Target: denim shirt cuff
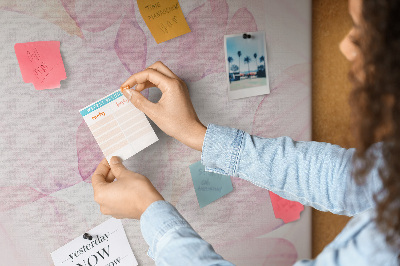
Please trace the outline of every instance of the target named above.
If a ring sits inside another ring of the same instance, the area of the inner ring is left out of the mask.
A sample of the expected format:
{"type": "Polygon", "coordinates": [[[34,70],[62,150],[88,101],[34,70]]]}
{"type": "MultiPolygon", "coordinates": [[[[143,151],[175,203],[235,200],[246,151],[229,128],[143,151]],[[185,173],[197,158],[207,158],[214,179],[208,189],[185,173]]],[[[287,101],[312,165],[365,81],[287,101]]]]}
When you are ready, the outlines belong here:
{"type": "Polygon", "coordinates": [[[244,140],[244,132],[240,130],[236,129],[209,124],[206,133],[203,144],[202,150],[201,161],[207,171],[225,175],[236,176],[237,171],[244,140]]]}
{"type": "Polygon", "coordinates": [[[142,234],[149,247],[147,255],[154,260],[157,250],[157,245],[160,239],[169,231],[178,227],[190,227],[186,220],[181,216],[174,206],[172,206],[169,202],[162,200],[152,203],[144,212],[141,216],[140,223],[142,234]]]}

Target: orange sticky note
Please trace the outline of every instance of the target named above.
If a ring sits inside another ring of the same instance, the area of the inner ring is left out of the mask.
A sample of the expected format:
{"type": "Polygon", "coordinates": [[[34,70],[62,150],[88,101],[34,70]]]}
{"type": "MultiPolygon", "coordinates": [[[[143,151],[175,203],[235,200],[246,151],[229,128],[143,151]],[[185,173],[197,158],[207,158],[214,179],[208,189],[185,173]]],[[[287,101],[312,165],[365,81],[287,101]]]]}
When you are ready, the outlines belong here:
{"type": "Polygon", "coordinates": [[[144,20],[153,36],[155,40],[158,44],[187,33],[191,31],[187,23],[180,6],[178,0],[137,0],[139,10],[144,20]]]}
{"type": "Polygon", "coordinates": [[[14,46],[15,52],[17,57],[23,79],[25,83],[33,83],[36,90],[40,90],[58,88],[60,87],[60,81],[66,79],[66,73],[60,51],[60,41],[37,41],[39,42],[17,43],[14,46]]]}

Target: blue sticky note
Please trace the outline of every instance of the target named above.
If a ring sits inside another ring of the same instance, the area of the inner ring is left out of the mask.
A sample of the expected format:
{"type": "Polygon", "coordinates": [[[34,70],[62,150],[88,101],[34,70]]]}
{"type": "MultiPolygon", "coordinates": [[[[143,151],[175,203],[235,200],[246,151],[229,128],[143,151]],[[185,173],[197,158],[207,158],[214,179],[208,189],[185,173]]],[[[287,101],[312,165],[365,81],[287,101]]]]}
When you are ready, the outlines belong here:
{"type": "Polygon", "coordinates": [[[190,170],[195,190],[199,205],[201,208],[207,205],[225,195],[231,192],[233,189],[231,180],[229,176],[222,175],[205,171],[205,168],[200,161],[190,165],[190,170]]]}

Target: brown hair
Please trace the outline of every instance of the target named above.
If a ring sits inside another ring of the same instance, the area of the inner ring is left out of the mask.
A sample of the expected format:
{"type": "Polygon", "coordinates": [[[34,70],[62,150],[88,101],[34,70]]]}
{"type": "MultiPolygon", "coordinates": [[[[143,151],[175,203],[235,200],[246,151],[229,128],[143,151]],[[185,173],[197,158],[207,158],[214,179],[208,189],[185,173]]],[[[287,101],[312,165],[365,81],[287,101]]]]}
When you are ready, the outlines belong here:
{"type": "Polygon", "coordinates": [[[379,228],[386,236],[387,243],[400,251],[400,0],[364,0],[362,4],[362,27],[361,34],[355,42],[358,46],[362,55],[362,62],[360,66],[355,66],[350,73],[350,78],[353,84],[354,89],[352,93],[350,102],[352,106],[356,121],[355,126],[357,143],[357,149],[354,159],[357,163],[353,172],[354,177],[361,184],[375,164],[377,155],[366,151],[375,143],[379,141],[383,142],[381,155],[385,165],[378,170],[383,186],[382,190],[373,197],[376,203],[376,222],[379,228]],[[364,74],[362,78],[356,76],[359,70],[364,74]]]}

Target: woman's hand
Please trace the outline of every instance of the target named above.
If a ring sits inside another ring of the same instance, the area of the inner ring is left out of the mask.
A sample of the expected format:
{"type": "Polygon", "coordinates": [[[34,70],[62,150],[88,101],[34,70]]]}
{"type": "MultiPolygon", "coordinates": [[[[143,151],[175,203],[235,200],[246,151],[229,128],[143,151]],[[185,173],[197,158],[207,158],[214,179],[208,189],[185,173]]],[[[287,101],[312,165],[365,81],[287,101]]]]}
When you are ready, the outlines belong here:
{"type": "Polygon", "coordinates": [[[160,193],[155,188],[152,184],[149,179],[142,175],[127,170],[118,157],[112,157],[109,165],[106,159],[103,159],[95,171],[92,177],[92,184],[94,191],[94,199],[100,206],[100,210],[103,214],[112,216],[116,218],[128,218],[139,219],[145,210],[155,201],[164,200],[160,193]],[[114,183],[114,179],[117,179],[114,183]]]}
{"type": "Polygon", "coordinates": [[[157,62],[145,70],[135,74],[122,84],[121,89],[123,93],[137,108],[143,112],[162,129],[165,133],[192,148],[201,151],[206,131],[206,127],[199,120],[192,104],[190,98],[186,84],[167,67],[162,62],[157,62]],[[162,93],[161,99],[156,103],[151,102],[143,96],[140,92],[148,87],[158,87],[162,93]],[[135,86],[135,89],[129,89],[135,86]]]}

